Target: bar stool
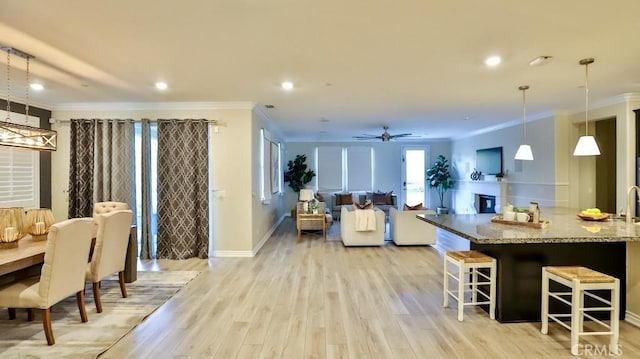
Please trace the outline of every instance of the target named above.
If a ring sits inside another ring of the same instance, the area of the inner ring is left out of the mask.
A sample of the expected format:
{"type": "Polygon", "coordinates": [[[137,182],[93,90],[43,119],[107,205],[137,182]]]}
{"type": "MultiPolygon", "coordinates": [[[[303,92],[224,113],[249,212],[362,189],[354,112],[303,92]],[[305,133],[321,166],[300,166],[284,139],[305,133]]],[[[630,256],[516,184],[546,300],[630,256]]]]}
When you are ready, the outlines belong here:
{"type": "Polygon", "coordinates": [[[444,308],[448,307],[449,295],[455,299],[458,303],[458,320],[463,322],[463,313],[465,305],[474,305],[489,304],[489,314],[491,319],[495,319],[496,287],[496,272],[497,268],[496,259],[477,251],[472,250],[470,251],[449,251],[445,253],[444,260],[444,308]],[[458,282],[457,290],[449,290],[449,279],[450,277],[458,282]],[[471,302],[464,302],[464,294],[471,291],[472,295],[471,302]],[[489,286],[489,296],[484,292],[479,290],[478,286],[484,286],[489,286]],[[457,267],[457,273],[448,271],[452,264],[457,267]],[[480,268],[489,269],[489,276],[479,271],[480,268]],[[465,277],[471,274],[471,283],[465,283],[465,277]],[[487,299],[479,302],[477,293],[487,299]],[[478,282],[478,276],[482,277],[485,281],[478,282]],[[468,289],[464,288],[467,286],[471,287],[468,289]]]}
{"type": "Polygon", "coordinates": [[[548,266],[542,268],[542,323],[541,332],[547,335],[549,318],[571,331],[571,355],[579,355],[579,337],[591,335],[611,335],[609,350],[612,354],[618,354],[619,322],[619,304],[620,282],[617,278],[580,266],[548,266]],[[571,307],[571,314],[549,314],[549,297],[552,297],[571,307]],[[584,316],[608,329],[608,331],[592,332],[585,332],[583,326],[584,316]],[[610,324],[605,323],[586,313],[590,311],[610,311],[610,324]],[[549,292],[550,279],[571,289],[571,292],[549,292]],[[605,304],[605,307],[584,307],[584,294],[605,304]],[[594,290],[611,290],[611,299],[607,300],[587,291],[594,290]],[[571,322],[569,326],[558,318],[570,317],[571,322]],[[570,302],[562,296],[570,296],[570,302]]]}

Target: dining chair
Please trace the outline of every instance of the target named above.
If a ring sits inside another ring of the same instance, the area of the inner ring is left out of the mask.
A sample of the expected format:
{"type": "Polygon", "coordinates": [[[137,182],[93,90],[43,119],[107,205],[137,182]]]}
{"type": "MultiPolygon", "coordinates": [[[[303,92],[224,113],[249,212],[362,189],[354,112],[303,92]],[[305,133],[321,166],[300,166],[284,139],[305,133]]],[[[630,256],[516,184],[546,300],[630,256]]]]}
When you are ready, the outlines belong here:
{"type": "Polygon", "coordinates": [[[87,267],[85,279],[93,284],[93,292],[96,308],[98,313],[102,313],[102,308],[100,296],[100,281],[114,273],[118,273],[121,292],[123,299],[127,297],[124,274],[126,253],[129,239],[130,229],[133,213],[131,210],[119,210],[96,216],[97,227],[96,240],[91,260],[87,267]]]}
{"type": "Polygon", "coordinates": [[[96,202],[93,207],[93,215],[94,219],[99,215],[115,211],[122,210],[126,210],[130,209],[128,204],[123,202],[109,201],[103,202],[96,202]]]}
{"type": "Polygon", "coordinates": [[[32,309],[36,308],[41,310],[44,331],[48,345],[55,344],[51,323],[51,307],[71,295],[76,293],[76,299],[82,322],[87,322],[87,318],[84,301],[84,279],[90,247],[92,242],[93,218],[76,218],[53,224],[49,231],[42,269],[40,276],[29,277],[18,281],[9,283],[0,287],[0,307],[8,307],[10,319],[15,319],[15,308],[29,308],[29,320],[33,319],[32,309]]]}

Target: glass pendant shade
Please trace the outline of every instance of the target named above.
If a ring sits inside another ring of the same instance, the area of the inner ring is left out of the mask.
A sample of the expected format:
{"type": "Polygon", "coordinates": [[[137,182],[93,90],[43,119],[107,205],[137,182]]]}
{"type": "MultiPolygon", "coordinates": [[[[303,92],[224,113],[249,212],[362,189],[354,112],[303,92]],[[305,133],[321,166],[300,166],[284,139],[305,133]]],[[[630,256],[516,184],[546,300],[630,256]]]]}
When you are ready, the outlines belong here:
{"type": "Polygon", "coordinates": [[[523,144],[521,145],[520,145],[515,155],[515,159],[518,160],[534,160],[532,150],[530,145],[523,144]]]}
{"type": "Polygon", "coordinates": [[[601,154],[598,146],[593,136],[581,136],[578,141],[573,154],[575,156],[592,156],[601,154]]]}

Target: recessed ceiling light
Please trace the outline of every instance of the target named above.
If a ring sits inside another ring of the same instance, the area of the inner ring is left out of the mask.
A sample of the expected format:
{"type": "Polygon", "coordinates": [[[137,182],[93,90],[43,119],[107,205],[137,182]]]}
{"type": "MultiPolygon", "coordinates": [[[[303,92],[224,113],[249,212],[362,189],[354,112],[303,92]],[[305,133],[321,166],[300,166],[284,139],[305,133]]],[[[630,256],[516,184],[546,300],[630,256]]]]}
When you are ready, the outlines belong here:
{"type": "Polygon", "coordinates": [[[287,90],[292,90],[294,88],[294,84],[293,83],[289,81],[284,81],[286,82],[282,82],[281,85],[282,89],[287,90]]]}
{"type": "Polygon", "coordinates": [[[156,89],[161,90],[166,90],[168,87],[167,83],[163,82],[156,82],[155,85],[156,89]]]}
{"type": "Polygon", "coordinates": [[[545,64],[551,61],[552,60],[552,56],[538,56],[530,61],[529,64],[531,66],[540,66],[545,64]]]}
{"type": "Polygon", "coordinates": [[[501,58],[498,56],[489,56],[485,61],[485,65],[493,67],[499,65],[501,62],[501,58]]]}
{"type": "Polygon", "coordinates": [[[32,83],[31,85],[30,83],[30,88],[36,91],[41,91],[45,88],[44,87],[42,84],[36,83],[32,83]]]}

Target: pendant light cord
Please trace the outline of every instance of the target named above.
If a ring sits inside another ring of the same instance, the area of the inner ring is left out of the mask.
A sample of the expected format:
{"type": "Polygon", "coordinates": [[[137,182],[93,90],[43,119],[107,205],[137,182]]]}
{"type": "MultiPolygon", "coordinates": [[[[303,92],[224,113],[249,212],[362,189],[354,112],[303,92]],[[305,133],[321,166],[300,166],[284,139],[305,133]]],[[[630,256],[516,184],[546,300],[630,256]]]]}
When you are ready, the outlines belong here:
{"type": "Polygon", "coordinates": [[[522,91],[523,112],[523,144],[526,144],[526,102],[525,91],[529,89],[529,85],[523,85],[518,87],[518,89],[522,91]]]}
{"type": "Polygon", "coordinates": [[[525,87],[522,91],[523,103],[523,144],[526,144],[526,102],[525,95],[526,89],[525,87]]]}
{"type": "Polygon", "coordinates": [[[6,108],[6,117],[5,121],[10,123],[11,104],[11,100],[10,96],[11,96],[10,74],[11,70],[10,65],[11,54],[10,50],[7,50],[7,64],[6,68],[7,82],[7,94],[6,103],[7,101],[6,108]]]}
{"type": "Polygon", "coordinates": [[[589,100],[589,96],[588,75],[588,68],[589,62],[585,63],[585,115],[585,135],[589,136],[588,135],[588,120],[589,100]]]}

